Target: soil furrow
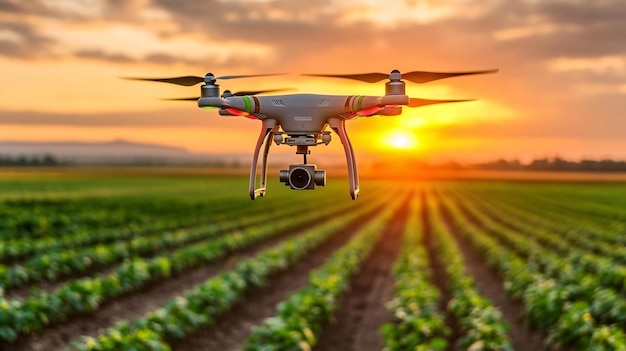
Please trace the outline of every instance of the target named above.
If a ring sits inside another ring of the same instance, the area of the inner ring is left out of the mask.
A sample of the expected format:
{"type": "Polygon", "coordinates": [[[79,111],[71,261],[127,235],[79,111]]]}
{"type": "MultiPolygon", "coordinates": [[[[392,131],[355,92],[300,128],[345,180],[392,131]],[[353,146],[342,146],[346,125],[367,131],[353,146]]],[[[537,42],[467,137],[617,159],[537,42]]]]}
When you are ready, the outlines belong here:
{"type": "Polygon", "coordinates": [[[455,350],[455,346],[460,334],[456,317],[452,313],[448,313],[447,308],[448,304],[452,298],[446,278],[446,273],[444,268],[437,253],[437,249],[435,246],[435,242],[429,216],[427,201],[427,192],[422,192],[422,211],[421,216],[423,228],[423,233],[424,245],[427,252],[431,270],[431,280],[440,292],[439,309],[445,317],[445,323],[451,333],[448,337],[448,344],[447,351],[455,350]]]}
{"type": "MultiPolygon", "coordinates": [[[[34,257],[44,254],[48,254],[52,252],[58,252],[71,249],[76,249],[94,247],[98,245],[107,245],[116,242],[129,242],[135,238],[152,236],[161,233],[179,230],[188,230],[208,225],[216,221],[223,220],[226,215],[231,208],[220,208],[221,217],[215,214],[206,214],[216,216],[209,219],[199,219],[191,220],[186,223],[180,223],[174,226],[165,226],[161,228],[151,228],[147,230],[139,231],[132,230],[128,235],[117,237],[111,236],[100,240],[90,241],[81,241],[78,238],[75,243],[68,243],[60,247],[43,249],[38,249],[32,252],[16,257],[0,259],[0,263],[11,266],[22,265],[34,257]]],[[[105,228],[104,231],[110,231],[129,230],[129,225],[122,225],[117,227],[105,228]]],[[[84,228],[81,230],[89,231],[97,228],[84,228]]],[[[174,216],[171,212],[167,216],[174,216]]],[[[141,226],[141,223],[137,223],[136,226],[141,226]]],[[[36,241],[37,237],[31,240],[36,241]]],[[[94,236],[99,235],[95,232],[94,236]]]]}
{"type": "MultiPolygon", "coordinates": [[[[63,277],[61,277],[54,281],[45,281],[37,282],[31,285],[17,288],[5,291],[5,296],[11,299],[16,298],[25,298],[35,289],[33,288],[51,293],[62,285],[71,281],[93,276],[98,274],[103,275],[107,275],[113,272],[122,264],[122,259],[102,267],[91,269],[85,272],[78,273],[63,277]]],[[[248,228],[266,225],[271,225],[272,222],[278,220],[272,216],[264,222],[259,224],[247,225],[238,226],[234,228],[222,231],[208,237],[194,239],[187,242],[160,249],[153,252],[135,256],[132,257],[140,257],[147,260],[169,252],[202,242],[217,239],[236,231],[242,231],[248,228]]],[[[316,218],[296,227],[291,231],[300,231],[311,226],[311,225],[320,221],[316,218]]]]}
{"type": "Polygon", "coordinates": [[[479,253],[472,247],[470,242],[460,233],[459,228],[454,225],[451,215],[440,200],[439,195],[437,195],[441,213],[448,228],[457,242],[464,259],[467,272],[474,277],[478,291],[483,296],[488,298],[503,314],[503,320],[510,325],[508,335],[516,351],[534,351],[544,349],[544,335],[539,332],[530,330],[525,326],[521,320],[523,312],[523,306],[521,302],[511,299],[506,293],[497,272],[487,266],[479,253]]]}
{"type": "Polygon", "coordinates": [[[408,208],[408,196],[387,226],[380,240],[376,243],[372,252],[358,273],[353,277],[349,291],[340,298],[339,307],[334,320],[323,328],[317,344],[314,349],[317,351],[334,350],[351,351],[379,351],[383,349],[382,336],[379,330],[382,325],[392,321],[392,317],[385,307],[385,303],[393,298],[394,279],[392,275],[391,268],[399,253],[401,238],[403,234],[408,208]]]}
{"type": "MultiPolygon", "coordinates": [[[[96,336],[105,329],[113,326],[118,322],[124,320],[132,320],[141,317],[150,311],[159,308],[172,298],[218,274],[223,270],[232,268],[239,259],[253,256],[265,249],[274,245],[288,237],[294,236],[311,227],[311,222],[296,229],[286,231],[274,237],[254,246],[232,254],[217,262],[208,264],[183,274],[158,282],[139,290],[104,304],[95,313],[75,316],[64,322],[54,324],[40,332],[23,337],[14,345],[6,346],[15,351],[46,351],[63,350],[80,335],[96,336]]],[[[354,222],[363,221],[371,212],[354,222]]]]}
{"type": "Polygon", "coordinates": [[[218,318],[215,325],[203,329],[181,340],[170,341],[173,351],[198,350],[209,350],[232,351],[243,349],[245,340],[249,337],[254,327],[261,325],[264,319],[273,316],[276,312],[276,305],[287,298],[291,294],[307,285],[309,280],[309,272],[322,265],[330,255],[348,241],[364,223],[362,219],[349,229],[334,235],[327,241],[307,255],[295,265],[271,278],[266,286],[250,293],[240,302],[224,315],[218,318]]]}

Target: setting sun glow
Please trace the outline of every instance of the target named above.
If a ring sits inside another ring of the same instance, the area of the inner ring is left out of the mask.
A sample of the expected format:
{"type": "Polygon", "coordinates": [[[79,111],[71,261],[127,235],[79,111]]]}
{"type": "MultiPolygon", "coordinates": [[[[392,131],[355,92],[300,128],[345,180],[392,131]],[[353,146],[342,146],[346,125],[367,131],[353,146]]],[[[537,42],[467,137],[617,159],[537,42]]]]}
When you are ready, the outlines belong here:
{"type": "MultiPolygon", "coordinates": [[[[616,36],[616,27],[605,21],[624,9],[621,1],[554,1],[555,6],[533,6],[536,1],[524,0],[516,8],[502,6],[500,1],[352,0],[310,1],[269,0],[189,1],[0,0],[0,155],[27,153],[26,144],[65,143],[105,143],[119,140],[181,148],[193,154],[212,154],[249,161],[263,123],[240,116],[220,116],[219,109],[201,110],[192,99],[201,95],[201,87],[127,80],[120,77],[162,78],[206,75],[209,71],[219,76],[285,73],[278,76],[220,80],[221,92],[271,91],[264,95],[314,94],[346,97],[338,112],[362,104],[366,96],[379,97],[387,93],[387,74],[396,68],[405,75],[413,71],[454,72],[500,69],[500,73],[438,79],[422,84],[405,79],[405,94],[413,99],[470,101],[402,108],[401,114],[364,115],[346,122],[358,164],[398,158],[398,164],[410,157],[434,164],[453,162],[466,164],[518,159],[524,162],[556,156],[567,160],[598,159],[626,159],[626,119],[620,116],[626,108],[626,55],[618,49],[626,46],[626,36],[616,36]],[[373,73],[382,80],[371,82],[336,77],[373,73]],[[581,37],[598,45],[580,45],[581,37]],[[420,45],[404,45],[415,41],[418,34],[420,45]]],[[[333,133],[330,146],[310,150],[321,158],[335,157],[345,166],[345,155],[340,139],[333,133]]],[[[293,107],[294,117],[311,109],[335,108],[322,101],[317,105],[293,107]]],[[[285,145],[271,148],[270,155],[283,154],[295,157],[296,150],[285,145]]]]}
{"type": "Polygon", "coordinates": [[[394,130],[384,136],[382,142],[383,145],[388,148],[401,149],[414,149],[419,146],[419,142],[417,138],[411,132],[402,130],[394,130]]]}

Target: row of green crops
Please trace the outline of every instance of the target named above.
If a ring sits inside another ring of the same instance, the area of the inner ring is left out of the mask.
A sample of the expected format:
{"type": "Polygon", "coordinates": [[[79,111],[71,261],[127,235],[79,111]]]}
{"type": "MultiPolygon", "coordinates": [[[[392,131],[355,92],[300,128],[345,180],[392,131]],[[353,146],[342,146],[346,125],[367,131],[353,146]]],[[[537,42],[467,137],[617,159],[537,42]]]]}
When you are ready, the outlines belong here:
{"type": "Polygon", "coordinates": [[[86,337],[82,341],[73,344],[73,349],[83,351],[95,351],[129,349],[138,350],[170,350],[167,340],[182,338],[189,333],[205,326],[211,325],[216,317],[226,310],[242,297],[245,292],[266,283],[271,274],[286,269],[332,235],[347,228],[353,221],[372,209],[371,204],[356,211],[352,211],[321,224],[299,236],[285,241],[273,248],[267,249],[252,258],[240,261],[234,270],[224,272],[178,297],[172,299],[165,306],[147,314],[133,323],[123,322],[96,338],[86,337]]]}
{"type": "MultiPolygon", "coordinates": [[[[210,188],[191,178],[190,183],[199,189],[191,193],[184,192],[175,195],[145,194],[137,194],[129,198],[116,195],[105,197],[39,199],[21,200],[26,203],[15,207],[15,201],[0,202],[0,226],[22,218],[30,218],[34,221],[51,222],[53,217],[63,217],[67,225],[56,228],[49,228],[45,235],[34,237],[20,231],[11,231],[9,235],[0,235],[0,261],[8,266],[14,263],[26,264],[25,259],[36,255],[55,254],[61,251],[117,242],[125,242],[137,237],[150,234],[157,235],[163,232],[183,228],[190,228],[229,220],[233,217],[244,217],[269,213],[288,208],[295,212],[305,210],[316,204],[321,207],[336,200],[341,194],[312,192],[304,201],[280,191],[271,198],[256,206],[246,197],[237,195],[227,186],[231,183],[221,180],[210,188]],[[211,192],[203,193],[202,188],[208,188],[211,192]],[[39,207],[45,207],[45,211],[35,209],[39,207]],[[89,223],[84,222],[85,217],[90,218],[89,223]]],[[[206,183],[214,183],[214,178],[206,183]]],[[[0,180],[0,190],[4,183],[0,180]]],[[[173,185],[180,185],[176,180],[173,185]]]]}
{"type": "MultiPolygon", "coordinates": [[[[596,320],[605,324],[618,323],[626,326],[626,301],[612,286],[622,287],[624,283],[623,278],[619,273],[624,269],[618,265],[599,265],[595,263],[605,261],[591,254],[581,257],[586,257],[586,264],[582,265],[580,258],[582,254],[575,246],[570,246],[570,250],[560,251],[550,247],[538,244],[542,241],[537,238],[547,234],[519,222],[515,230],[500,226],[489,218],[473,211],[474,216],[478,217],[484,223],[485,227],[495,232],[494,236],[512,247],[512,250],[526,258],[536,271],[558,283],[560,286],[567,287],[567,298],[557,297],[549,303],[555,311],[561,311],[568,300],[573,301],[579,300],[592,302],[591,311],[596,320]]],[[[559,315],[545,316],[542,309],[529,309],[528,319],[540,326],[548,326],[557,322],[559,315]]],[[[547,294],[551,292],[544,283],[540,290],[547,294]]]]}
{"type": "Polygon", "coordinates": [[[506,218],[506,225],[514,230],[507,229],[502,231],[502,239],[511,245],[519,254],[532,257],[533,262],[549,275],[563,276],[563,268],[557,263],[571,264],[573,268],[566,270],[571,274],[566,277],[560,277],[564,282],[567,278],[569,283],[584,281],[586,275],[592,274],[602,286],[614,289],[621,293],[626,295],[626,267],[623,263],[626,252],[623,247],[599,241],[586,240],[581,236],[574,233],[561,224],[547,223],[537,224],[538,219],[533,220],[532,216],[519,214],[514,211],[506,211],[501,207],[485,206],[473,206],[465,210],[475,217],[480,217],[487,221],[492,221],[498,218],[506,218]],[[476,210],[481,207],[491,215],[488,216],[476,210]],[[551,259],[555,255],[560,257],[557,259],[551,259]]]}
{"type": "Polygon", "coordinates": [[[323,324],[329,321],[338,306],[338,299],[341,293],[347,289],[351,276],[356,272],[367,257],[380,237],[399,202],[396,201],[374,219],[369,222],[349,243],[331,256],[323,266],[310,273],[310,281],[308,286],[292,294],[283,302],[278,305],[276,316],[266,319],[262,326],[255,328],[246,343],[245,350],[310,350],[316,343],[323,324]]]}
{"type": "MultiPolygon", "coordinates": [[[[623,288],[623,266],[607,263],[605,259],[588,253],[584,256],[580,249],[573,246],[561,253],[553,247],[538,245],[545,233],[539,232],[536,238],[533,231],[522,224],[518,224],[517,233],[524,233],[528,245],[518,245],[518,251],[526,255],[532,248],[533,254],[532,261],[545,279],[532,281],[523,297],[526,302],[526,316],[530,323],[545,327],[551,327],[549,341],[554,344],[582,344],[585,349],[589,339],[596,330],[601,330],[613,340],[624,342],[623,334],[616,336],[609,332],[626,326],[626,299],[611,287],[623,288]],[[549,306],[549,313],[545,313],[545,306],[549,306]],[[585,258],[585,264],[581,264],[581,257],[585,258]]],[[[507,233],[509,238],[516,238],[513,233],[507,233]]]]}
{"type": "MultiPolygon", "coordinates": [[[[284,217],[273,222],[271,226],[254,226],[242,231],[237,231],[212,240],[197,243],[147,260],[135,259],[123,264],[108,275],[99,275],[66,283],[50,294],[42,292],[22,300],[16,299],[7,302],[4,297],[0,297],[0,302],[8,306],[0,311],[0,338],[9,341],[14,341],[20,333],[27,333],[40,330],[52,321],[58,320],[76,312],[91,312],[98,309],[101,303],[174,274],[180,274],[200,265],[223,257],[229,253],[252,245],[276,235],[302,226],[303,224],[333,216],[337,213],[343,213],[348,206],[345,202],[334,206],[322,208],[308,216],[296,216],[284,217]]],[[[370,210],[388,196],[378,201],[372,202],[342,217],[343,222],[370,210]]]]}
{"type": "MultiPolygon", "coordinates": [[[[47,196],[45,191],[31,190],[18,199],[5,199],[0,202],[0,240],[19,239],[48,239],[52,237],[60,238],[66,235],[89,233],[95,238],[103,229],[141,229],[152,226],[156,222],[171,223],[170,228],[175,228],[179,220],[187,218],[191,222],[201,223],[203,219],[218,212],[226,213],[230,210],[260,208],[251,204],[245,192],[247,181],[244,177],[219,178],[215,177],[202,178],[192,177],[171,178],[129,177],[120,176],[106,179],[95,178],[79,179],[56,179],[36,178],[23,181],[25,190],[58,183],[59,191],[47,196]],[[80,192],[76,183],[93,181],[90,191],[80,192]]],[[[264,201],[264,207],[295,200],[288,192],[279,188],[272,192],[270,201],[264,201]]],[[[313,202],[340,196],[332,192],[323,193],[318,191],[308,196],[309,201],[313,202]]],[[[12,182],[6,179],[0,178],[0,200],[11,190],[12,182]]],[[[331,183],[327,186],[329,191],[336,190],[339,184],[331,183]]]]}
{"type": "MultiPolygon", "coordinates": [[[[122,323],[97,337],[84,339],[73,347],[78,350],[167,350],[171,341],[212,323],[247,292],[267,282],[272,273],[284,270],[333,234],[354,226],[368,216],[372,218],[368,225],[389,219],[373,209],[398,205],[402,198],[373,200],[376,192],[387,193],[391,184],[371,186],[358,201],[349,200],[344,181],[310,192],[294,192],[272,183],[268,197],[251,202],[246,194],[247,179],[94,179],[92,183],[61,180],[46,191],[44,182],[31,181],[32,186],[18,185],[20,195],[0,178],[0,263],[0,279],[6,279],[6,288],[90,272],[93,267],[111,268],[104,273],[69,281],[46,293],[35,288],[27,298],[7,299],[0,291],[0,348],[15,340],[29,342],[28,334],[70,319],[73,315],[95,313],[105,304],[136,290],[225,257],[240,249],[260,247],[265,239],[299,230],[307,223],[312,230],[235,264],[233,269],[216,276],[137,320],[122,323]]],[[[387,350],[456,348],[463,349],[510,349],[498,312],[477,293],[452,234],[462,235],[500,275],[507,294],[523,304],[524,322],[546,334],[548,347],[572,350],[626,350],[626,188],[622,185],[583,185],[467,182],[436,184],[437,192],[427,191],[425,209],[415,196],[406,223],[402,251],[394,267],[395,297],[388,305],[394,322],[383,328],[387,350]],[[427,223],[453,299],[445,311],[437,310],[439,295],[429,277],[431,267],[420,228],[420,210],[428,214],[427,223]],[[460,334],[456,345],[450,345],[443,315],[456,315],[460,334]]],[[[248,340],[250,349],[307,349],[314,345],[321,327],[335,311],[337,299],[349,282],[350,271],[361,264],[370,247],[323,274],[316,270],[310,282],[319,289],[293,296],[278,307],[278,315],[270,319],[248,340]]],[[[375,245],[377,233],[372,236],[364,246],[375,245]]]]}
{"type": "MultiPolygon", "coordinates": [[[[626,348],[626,339],[623,331],[625,306],[624,298],[601,285],[596,276],[585,274],[579,275],[578,268],[567,262],[565,258],[542,247],[533,241],[532,230],[523,234],[490,219],[485,215],[473,211],[474,221],[470,220],[459,208],[457,203],[448,198],[444,201],[457,226],[465,236],[484,256],[487,262],[498,269],[504,281],[504,287],[511,296],[521,299],[524,304],[525,318],[529,325],[548,331],[548,344],[578,350],[616,350],[626,348]]],[[[470,203],[465,209],[474,209],[470,203]]],[[[506,222],[506,216],[501,218],[506,222]]]]}
{"type": "Polygon", "coordinates": [[[602,224],[595,218],[588,218],[584,215],[588,205],[582,202],[577,208],[569,210],[560,209],[556,211],[540,201],[532,201],[532,197],[525,202],[514,206],[501,200],[482,201],[477,202],[476,197],[471,197],[475,204],[480,202],[481,207],[486,207],[491,216],[497,216],[492,210],[505,211],[507,215],[506,219],[508,224],[514,218],[518,221],[522,221],[527,225],[531,225],[537,230],[546,233],[543,238],[538,236],[538,239],[545,240],[546,244],[554,246],[565,240],[561,245],[561,249],[566,249],[572,246],[609,257],[625,263],[626,250],[624,246],[626,242],[626,237],[618,234],[626,232],[626,212],[623,218],[609,221],[602,224]],[[558,239],[554,239],[554,234],[558,234],[558,239]],[[562,221],[569,224],[564,226],[562,221]]]}
{"type": "Polygon", "coordinates": [[[428,206],[429,220],[438,256],[437,258],[444,268],[448,288],[453,298],[448,304],[447,311],[455,316],[460,334],[457,341],[457,348],[471,350],[476,349],[494,351],[514,350],[507,335],[508,326],[501,321],[502,313],[486,298],[478,292],[473,277],[466,272],[463,256],[454,239],[445,225],[434,196],[432,192],[428,197],[428,206]]]}
{"type": "Polygon", "coordinates": [[[117,228],[150,226],[155,219],[166,222],[171,221],[175,222],[181,217],[200,219],[207,214],[211,214],[224,205],[221,197],[212,197],[208,199],[203,199],[199,196],[182,196],[176,198],[151,195],[153,196],[139,196],[132,198],[121,198],[117,197],[103,198],[36,200],[10,201],[0,204],[0,237],[4,239],[43,239],[52,236],[58,237],[105,228],[112,229],[117,228]]]}
{"type": "Polygon", "coordinates": [[[479,197],[481,201],[490,203],[522,215],[538,227],[549,226],[553,228],[565,229],[583,239],[594,242],[596,241],[614,243],[622,247],[626,242],[626,236],[617,234],[626,232],[626,205],[619,205],[619,199],[626,198],[626,191],[623,186],[613,185],[607,185],[567,187],[553,194],[553,189],[560,189],[563,185],[545,188],[545,184],[540,193],[529,191],[519,193],[524,187],[513,192],[517,188],[509,186],[498,192],[491,191],[487,188],[461,187],[454,188],[456,193],[463,189],[462,193],[479,197]],[[567,222],[568,226],[560,226],[561,222],[567,222]],[[600,205],[602,210],[597,210],[600,205]]]}
{"type": "MultiPolygon", "coordinates": [[[[21,237],[17,238],[5,238],[0,241],[0,261],[16,260],[37,254],[48,253],[65,249],[109,243],[115,241],[126,241],[138,236],[186,227],[205,225],[223,219],[237,207],[228,205],[214,206],[207,205],[201,206],[180,206],[187,201],[178,201],[172,210],[170,205],[167,209],[163,208],[153,213],[133,212],[137,207],[124,206],[125,215],[133,220],[124,221],[122,225],[117,227],[111,227],[111,219],[115,214],[98,207],[98,211],[104,212],[103,217],[92,227],[77,229],[70,231],[59,231],[40,238],[21,237]]],[[[94,211],[94,207],[90,206],[85,211],[94,211]]],[[[72,213],[72,219],[76,220],[76,215],[72,213]]]]}
{"type": "Polygon", "coordinates": [[[244,227],[259,225],[271,226],[277,220],[281,218],[287,218],[305,211],[309,211],[322,206],[330,205],[329,202],[307,204],[295,208],[287,204],[281,204],[280,208],[270,208],[262,213],[248,213],[244,211],[239,212],[236,218],[227,218],[210,224],[184,230],[179,230],[136,237],[129,241],[123,241],[83,248],[70,249],[38,255],[24,263],[10,268],[0,264],[0,286],[6,290],[30,283],[44,280],[53,281],[60,277],[88,271],[95,268],[104,267],[131,258],[151,255],[202,240],[208,240],[222,233],[239,229],[244,227]]]}
{"type": "Polygon", "coordinates": [[[402,250],[393,268],[393,274],[395,278],[394,291],[394,298],[386,305],[393,317],[393,322],[385,325],[381,328],[384,335],[384,343],[386,350],[395,351],[413,350],[417,351],[440,350],[446,349],[448,345],[447,338],[450,332],[445,323],[445,318],[438,309],[438,304],[440,297],[439,291],[431,282],[430,265],[427,253],[422,243],[423,237],[419,222],[420,202],[415,198],[412,202],[409,212],[402,241],[402,250]]]}

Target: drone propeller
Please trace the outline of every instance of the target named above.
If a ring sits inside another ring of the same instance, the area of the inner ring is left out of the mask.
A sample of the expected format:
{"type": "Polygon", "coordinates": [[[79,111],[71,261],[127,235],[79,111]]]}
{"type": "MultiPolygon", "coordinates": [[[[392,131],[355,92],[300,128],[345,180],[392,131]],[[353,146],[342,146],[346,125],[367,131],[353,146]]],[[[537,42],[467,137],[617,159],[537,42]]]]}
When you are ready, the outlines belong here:
{"type": "Polygon", "coordinates": [[[339,78],[343,78],[357,80],[366,82],[370,83],[374,83],[388,78],[389,76],[388,74],[380,73],[365,73],[363,74],[344,74],[346,75],[339,74],[335,75],[331,74],[302,74],[302,76],[323,77],[339,78]]]}
{"type": "Polygon", "coordinates": [[[202,82],[204,82],[204,77],[192,76],[181,76],[183,77],[165,78],[152,78],[130,77],[120,77],[123,79],[130,80],[149,81],[156,82],[160,82],[179,85],[184,86],[192,86],[202,82]]]}
{"type": "MultiPolygon", "coordinates": [[[[496,73],[500,70],[496,69],[493,69],[491,70],[456,72],[438,72],[414,71],[403,74],[401,78],[415,83],[424,83],[440,79],[458,76],[480,74],[496,73]]],[[[372,72],[373,73],[351,74],[338,74],[334,75],[324,74],[302,74],[305,76],[343,78],[357,80],[370,83],[374,83],[389,78],[390,75],[382,73],[372,72]]]]}
{"type": "MultiPolygon", "coordinates": [[[[268,93],[289,90],[293,88],[284,88],[282,89],[271,89],[267,90],[247,91],[239,91],[232,94],[229,89],[223,92],[223,97],[238,96],[248,96],[268,93]]],[[[175,98],[166,98],[160,100],[171,101],[196,101],[201,97],[197,97],[175,98]]]]}
{"type": "Polygon", "coordinates": [[[410,107],[417,107],[435,104],[446,103],[461,102],[476,101],[476,99],[469,99],[447,100],[438,100],[428,99],[414,98],[410,98],[410,101],[408,105],[405,106],[410,107]]]}
{"type": "Polygon", "coordinates": [[[216,80],[220,79],[223,80],[254,77],[269,76],[282,75],[286,73],[268,74],[242,75],[237,75],[215,76],[211,73],[207,73],[204,77],[194,76],[186,76],[167,78],[154,78],[132,77],[121,77],[122,79],[133,80],[145,81],[160,82],[179,85],[184,86],[192,86],[204,82],[211,84],[214,84],[216,80]]]}
{"type": "Polygon", "coordinates": [[[169,101],[196,101],[201,97],[187,97],[185,98],[162,98],[158,100],[169,101]]]}
{"type": "MultiPolygon", "coordinates": [[[[409,103],[405,106],[413,108],[418,107],[435,104],[446,103],[461,102],[476,101],[476,99],[469,99],[447,100],[438,100],[428,99],[414,98],[410,98],[409,103]]],[[[373,115],[385,108],[389,106],[387,105],[377,105],[355,112],[349,115],[345,116],[346,119],[351,119],[360,116],[368,116],[373,115]]],[[[389,105],[391,106],[397,106],[395,105],[389,105]]]]}

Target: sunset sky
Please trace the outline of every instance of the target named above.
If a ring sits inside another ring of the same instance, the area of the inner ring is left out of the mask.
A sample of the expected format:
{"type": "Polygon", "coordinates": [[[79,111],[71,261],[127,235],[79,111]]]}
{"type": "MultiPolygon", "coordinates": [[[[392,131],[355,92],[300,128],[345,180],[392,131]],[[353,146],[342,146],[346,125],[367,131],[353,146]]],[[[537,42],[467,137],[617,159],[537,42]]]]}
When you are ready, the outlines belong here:
{"type": "MultiPolygon", "coordinates": [[[[343,80],[302,77],[300,73],[351,73],[426,70],[443,72],[500,68],[499,74],[453,78],[420,85],[407,82],[407,93],[413,97],[440,99],[475,98],[479,101],[406,109],[401,116],[365,118],[346,123],[359,160],[385,156],[392,151],[401,156],[415,156],[430,162],[475,162],[500,158],[528,160],[538,157],[559,156],[573,160],[610,158],[626,160],[626,1],[616,0],[447,0],[435,1],[407,0],[238,0],[0,0],[0,141],[109,141],[118,139],[183,147],[195,152],[236,153],[251,152],[261,123],[240,117],[220,117],[217,112],[198,109],[195,103],[158,100],[199,95],[199,87],[185,87],[118,79],[124,76],[160,77],[214,73],[218,75],[290,72],[286,76],[222,81],[222,88],[237,90],[296,88],[289,93],[354,94],[383,95],[385,83],[371,84],[343,80]]],[[[336,137],[330,145],[313,148],[313,155],[341,154],[341,144],[336,137]]],[[[272,151],[294,154],[295,150],[282,145],[272,151]]]]}

